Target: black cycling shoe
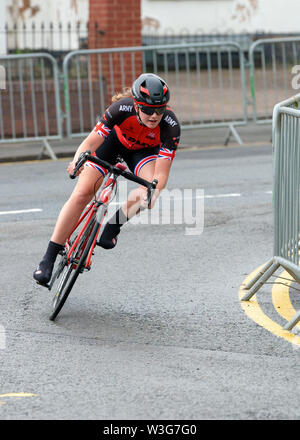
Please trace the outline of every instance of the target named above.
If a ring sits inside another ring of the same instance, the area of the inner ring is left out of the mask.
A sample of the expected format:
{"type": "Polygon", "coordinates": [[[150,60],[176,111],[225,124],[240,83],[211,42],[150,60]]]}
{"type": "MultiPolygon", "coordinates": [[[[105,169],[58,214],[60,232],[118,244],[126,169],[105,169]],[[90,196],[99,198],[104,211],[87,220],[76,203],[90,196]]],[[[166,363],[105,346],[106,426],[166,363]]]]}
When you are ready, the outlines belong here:
{"type": "Polygon", "coordinates": [[[106,224],[102,233],[100,237],[97,242],[97,246],[98,245],[105,249],[111,249],[115,247],[117,243],[117,237],[120,232],[120,226],[116,224],[114,224],[106,223],[106,224]]]}
{"type": "Polygon", "coordinates": [[[47,285],[49,282],[51,278],[54,265],[54,262],[50,262],[46,260],[42,260],[37,268],[34,272],[33,274],[33,278],[40,284],[44,286],[48,287],[47,285]]]}

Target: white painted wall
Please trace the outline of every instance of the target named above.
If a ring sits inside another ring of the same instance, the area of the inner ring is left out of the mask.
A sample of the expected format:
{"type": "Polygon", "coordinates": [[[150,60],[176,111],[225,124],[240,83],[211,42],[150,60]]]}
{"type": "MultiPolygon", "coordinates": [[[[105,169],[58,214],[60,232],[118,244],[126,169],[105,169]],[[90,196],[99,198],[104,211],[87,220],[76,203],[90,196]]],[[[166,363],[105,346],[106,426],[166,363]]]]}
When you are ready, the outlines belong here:
{"type": "MultiPolygon", "coordinates": [[[[79,21],[84,27],[89,20],[89,0],[53,0],[49,1],[43,0],[6,0],[6,18],[9,28],[15,23],[19,26],[22,26],[24,22],[27,28],[31,28],[33,22],[35,23],[36,29],[40,29],[41,23],[45,23],[45,29],[49,29],[49,24],[53,23],[54,29],[57,29],[58,23],[62,23],[63,29],[67,30],[67,24],[71,23],[73,27],[79,21]]],[[[58,50],[60,47],[59,35],[55,35],[54,44],[58,50]]],[[[73,49],[77,49],[77,39],[75,35],[71,43],[73,49]]],[[[36,40],[40,39],[37,32],[36,36],[36,40]]],[[[20,35],[19,41],[21,44],[22,35],[20,35]]],[[[51,36],[47,36],[48,40],[50,40],[51,36]]],[[[68,38],[66,35],[65,42],[68,38]]],[[[4,1],[0,0],[0,4],[4,1]]],[[[27,38],[30,42],[30,37],[27,38]]]]}
{"type": "Polygon", "coordinates": [[[6,0],[0,0],[0,54],[6,54],[6,35],[4,31],[5,27],[6,13],[6,0]]]}
{"type": "Polygon", "coordinates": [[[19,21],[29,23],[33,21],[36,22],[72,22],[73,20],[86,22],[88,19],[89,0],[53,0],[49,1],[45,0],[6,0],[7,14],[7,19],[14,22],[19,21]]]}
{"type": "Polygon", "coordinates": [[[300,0],[171,0],[142,0],[142,17],[145,30],[155,29],[159,34],[163,34],[168,28],[180,32],[185,30],[189,33],[204,33],[209,34],[217,32],[224,33],[229,31],[235,33],[253,33],[257,32],[276,33],[294,33],[300,31],[299,21],[300,9],[300,0]],[[146,20],[147,17],[153,20],[146,20]]]}

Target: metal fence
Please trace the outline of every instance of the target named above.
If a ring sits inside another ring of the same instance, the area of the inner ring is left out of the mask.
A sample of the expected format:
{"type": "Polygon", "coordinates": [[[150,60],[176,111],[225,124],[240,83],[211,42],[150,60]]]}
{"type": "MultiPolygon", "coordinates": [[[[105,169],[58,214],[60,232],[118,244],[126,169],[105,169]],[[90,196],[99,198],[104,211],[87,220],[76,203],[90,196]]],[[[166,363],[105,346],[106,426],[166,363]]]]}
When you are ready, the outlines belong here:
{"type": "Polygon", "coordinates": [[[251,103],[253,107],[253,118],[256,123],[272,123],[272,111],[276,103],[277,103],[294,93],[291,77],[292,73],[292,67],[300,63],[300,37],[290,37],[285,38],[261,39],[252,44],[249,50],[250,84],[251,96],[251,103]]]}
{"type": "Polygon", "coordinates": [[[133,80],[142,72],[154,72],[161,76],[168,82],[171,92],[171,99],[170,104],[181,123],[183,129],[227,126],[238,142],[242,143],[235,127],[247,124],[247,102],[245,86],[245,77],[243,53],[239,45],[232,42],[216,42],[212,43],[196,43],[172,45],[75,51],[68,54],[64,61],[63,70],[65,81],[65,103],[67,122],[67,136],[82,136],[89,132],[99,114],[103,113],[113,93],[131,85],[133,80]]]}
{"type": "Polygon", "coordinates": [[[153,28],[147,28],[146,25],[143,29],[143,33],[142,37],[143,45],[149,46],[158,45],[200,43],[209,43],[217,41],[222,41],[223,43],[230,42],[234,42],[238,44],[245,53],[248,52],[249,48],[253,41],[258,39],[257,34],[250,34],[246,32],[237,34],[230,30],[222,32],[216,29],[214,32],[208,33],[200,29],[194,32],[190,32],[189,29],[183,29],[179,31],[171,28],[165,29],[163,32],[153,31],[153,28]]]}
{"type": "MultiPolygon", "coordinates": [[[[82,18],[77,21],[42,22],[37,20],[29,22],[11,23],[6,23],[4,27],[0,27],[0,38],[4,35],[8,52],[12,52],[20,50],[41,51],[50,50],[51,52],[76,50],[88,48],[88,39],[90,34],[94,32],[101,35],[102,32],[97,21],[84,21],[82,18]]],[[[264,38],[272,38],[279,37],[274,35],[261,33],[251,33],[244,31],[237,33],[232,29],[225,29],[221,32],[220,29],[211,29],[209,33],[203,29],[196,29],[194,32],[187,28],[177,29],[170,27],[161,30],[159,21],[145,18],[142,22],[142,44],[147,46],[173,44],[204,43],[218,41],[238,43],[244,52],[248,52],[249,48],[253,41],[264,38]]],[[[299,36],[299,34],[286,34],[281,37],[294,36],[299,36]]]]}
{"type": "Polygon", "coordinates": [[[299,64],[300,58],[299,48],[300,37],[287,38],[259,40],[251,45],[249,52],[249,62],[245,61],[244,51],[239,44],[232,42],[209,42],[92,50],[78,50],[67,53],[63,63],[61,76],[59,61],[49,54],[43,53],[0,56],[0,68],[6,71],[6,90],[0,90],[0,142],[8,141],[41,139],[60,138],[63,131],[69,137],[84,136],[92,129],[98,116],[104,112],[113,94],[127,86],[142,72],[154,72],[165,78],[169,84],[172,94],[170,103],[182,125],[183,129],[222,127],[228,127],[227,144],[232,134],[238,143],[243,144],[236,128],[248,123],[248,116],[258,123],[272,122],[272,110],[283,94],[292,93],[292,67],[299,64]],[[248,107],[252,106],[253,114],[248,107]]]}
{"type": "Polygon", "coordinates": [[[65,52],[76,49],[83,49],[88,47],[88,35],[92,32],[99,32],[98,22],[90,22],[84,23],[79,21],[77,22],[50,22],[46,24],[45,22],[20,23],[6,24],[4,28],[0,29],[0,34],[5,36],[6,43],[8,52],[23,51],[28,51],[32,52],[37,51],[65,52]]]}
{"type": "MultiPolygon", "coordinates": [[[[249,282],[245,289],[249,290],[241,300],[249,300],[274,273],[281,265],[300,284],[300,221],[300,175],[299,171],[300,167],[300,151],[299,147],[300,135],[300,94],[292,98],[284,101],[275,106],[273,114],[273,144],[274,166],[273,195],[274,230],[274,245],[273,258],[267,262],[263,269],[249,282]]],[[[292,320],[285,325],[284,329],[289,330],[293,328],[300,319],[300,311],[292,320]]]]}
{"type": "Polygon", "coordinates": [[[61,109],[59,89],[59,75],[56,61],[51,55],[43,53],[0,56],[0,64],[5,75],[5,82],[4,86],[0,91],[0,142],[5,143],[23,141],[42,141],[43,145],[43,151],[45,148],[54,160],[56,157],[48,141],[52,139],[60,139],[62,135],[61,109]]]}

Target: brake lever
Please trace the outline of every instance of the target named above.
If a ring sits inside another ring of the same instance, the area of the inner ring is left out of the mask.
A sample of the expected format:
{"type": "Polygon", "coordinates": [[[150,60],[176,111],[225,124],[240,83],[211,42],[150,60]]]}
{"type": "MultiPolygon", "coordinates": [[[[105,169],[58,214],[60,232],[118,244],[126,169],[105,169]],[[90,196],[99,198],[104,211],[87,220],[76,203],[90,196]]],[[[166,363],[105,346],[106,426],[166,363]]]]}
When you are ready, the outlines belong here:
{"type": "Polygon", "coordinates": [[[151,184],[151,185],[150,189],[148,186],[147,196],[148,200],[148,207],[150,206],[152,199],[152,197],[158,183],[158,180],[156,179],[154,179],[151,184]]]}
{"type": "Polygon", "coordinates": [[[70,176],[71,179],[75,179],[76,178],[76,174],[81,167],[86,161],[86,156],[91,154],[91,151],[87,150],[88,151],[83,152],[80,154],[75,166],[75,167],[72,174],[70,176]]]}
{"type": "Polygon", "coordinates": [[[157,183],[158,185],[158,180],[156,179],[154,179],[152,183],[152,188],[155,189],[156,189],[157,183]]]}

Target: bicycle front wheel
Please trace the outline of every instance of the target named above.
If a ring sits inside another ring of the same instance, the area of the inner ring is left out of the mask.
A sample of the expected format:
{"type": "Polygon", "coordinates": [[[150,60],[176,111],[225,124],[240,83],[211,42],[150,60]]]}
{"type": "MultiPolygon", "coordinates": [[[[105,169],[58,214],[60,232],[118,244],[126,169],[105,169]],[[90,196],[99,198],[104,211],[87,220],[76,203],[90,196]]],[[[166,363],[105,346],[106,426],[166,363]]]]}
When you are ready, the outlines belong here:
{"type": "Polygon", "coordinates": [[[66,265],[61,275],[61,278],[54,297],[52,307],[52,312],[49,318],[53,322],[62,308],[75,282],[78,276],[78,274],[74,280],[76,269],[75,271],[73,265],[71,262],[68,266],[66,265]]]}
{"type": "MultiPolygon", "coordinates": [[[[73,287],[79,275],[83,270],[85,266],[86,260],[92,245],[97,234],[99,230],[99,223],[95,222],[94,226],[82,253],[81,252],[81,247],[83,244],[84,240],[82,240],[82,244],[78,246],[77,256],[80,252],[81,254],[79,261],[74,260],[69,262],[64,268],[61,275],[59,284],[56,291],[53,301],[52,312],[49,318],[53,322],[61,310],[73,287]]],[[[87,238],[85,236],[85,241],[87,238]]]]}

